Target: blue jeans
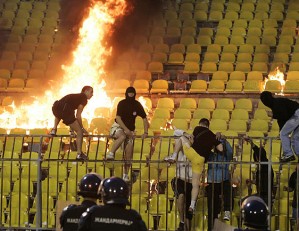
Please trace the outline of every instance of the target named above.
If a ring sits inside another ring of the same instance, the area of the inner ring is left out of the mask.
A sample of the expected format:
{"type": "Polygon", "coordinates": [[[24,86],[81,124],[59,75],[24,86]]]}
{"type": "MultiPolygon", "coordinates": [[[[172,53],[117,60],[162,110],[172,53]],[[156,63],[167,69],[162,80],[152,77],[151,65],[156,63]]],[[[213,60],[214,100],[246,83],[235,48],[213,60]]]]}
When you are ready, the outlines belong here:
{"type": "Polygon", "coordinates": [[[282,145],[283,153],[286,157],[287,156],[293,155],[292,147],[290,146],[293,146],[294,151],[296,155],[299,155],[299,128],[298,130],[299,122],[299,109],[297,109],[293,116],[287,121],[283,127],[280,132],[280,137],[282,145]],[[291,133],[291,138],[290,136],[291,133]]]}

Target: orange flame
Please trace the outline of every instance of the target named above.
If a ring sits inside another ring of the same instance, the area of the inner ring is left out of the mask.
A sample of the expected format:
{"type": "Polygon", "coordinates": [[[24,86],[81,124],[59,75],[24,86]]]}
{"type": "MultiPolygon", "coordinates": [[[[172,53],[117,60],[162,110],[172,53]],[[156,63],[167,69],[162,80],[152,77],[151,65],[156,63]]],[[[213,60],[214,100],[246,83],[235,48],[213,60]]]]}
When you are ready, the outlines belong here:
{"type": "Polygon", "coordinates": [[[12,112],[5,111],[0,114],[0,121],[1,127],[9,130],[16,127],[28,129],[37,128],[43,128],[52,126],[54,118],[52,114],[51,107],[54,101],[67,94],[78,92],[79,93],[84,85],[91,85],[94,89],[94,95],[87,105],[82,116],[90,121],[93,117],[96,108],[103,107],[110,111],[111,100],[103,89],[106,84],[103,78],[105,74],[104,66],[106,62],[107,57],[111,55],[112,48],[107,46],[105,39],[112,30],[112,27],[115,22],[116,18],[123,16],[126,12],[126,5],[125,0],[107,0],[105,1],[95,1],[93,5],[89,10],[89,14],[84,21],[82,26],[79,31],[78,47],[73,52],[73,62],[68,66],[62,66],[64,73],[63,79],[60,81],[64,84],[58,89],[53,89],[46,92],[44,96],[38,98],[30,105],[23,105],[18,108],[13,107],[12,112]]]}
{"type": "Polygon", "coordinates": [[[282,73],[279,69],[279,67],[276,67],[274,71],[269,73],[268,78],[265,78],[264,85],[264,90],[266,85],[266,84],[268,80],[275,80],[279,81],[282,87],[281,92],[282,94],[283,92],[283,90],[285,83],[283,71],[282,73]]]}

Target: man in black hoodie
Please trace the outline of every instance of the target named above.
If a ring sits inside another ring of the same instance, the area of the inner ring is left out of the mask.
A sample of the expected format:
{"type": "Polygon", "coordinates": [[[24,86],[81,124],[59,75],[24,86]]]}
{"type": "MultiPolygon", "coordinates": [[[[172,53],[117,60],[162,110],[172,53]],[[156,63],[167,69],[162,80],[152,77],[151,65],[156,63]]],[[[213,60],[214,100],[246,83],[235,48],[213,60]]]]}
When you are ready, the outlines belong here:
{"type": "Polygon", "coordinates": [[[264,147],[255,145],[251,139],[249,138],[244,138],[249,142],[250,142],[253,152],[253,159],[257,166],[256,171],[255,183],[257,189],[257,193],[266,203],[269,207],[268,198],[269,193],[270,193],[271,197],[271,201],[272,203],[273,196],[273,192],[274,172],[272,166],[271,167],[271,175],[269,179],[268,168],[268,164],[266,163],[260,163],[263,162],[268,162],[268,159],[264,147]],[[271,186],[271,191],[268,193],[268,185],[269,181],[271,186]]]}
{"type": "Polygon", "coordinates": [[[126,98],[124,100],[120,101],[117,107],[116,119],[110,130],[110,135],[115,139],[112,147],[107,154],[106,159],[109,160],[113,160],[115,156],[115,153],[120,146],[124,143],[125,145],[125,154],[124,158],[126,162],[124,167],[124,171],[123,178],[125,181],[129,181],[128,172],[131,164],[126,161],[130,161],[132,159],[133,151],[133,139],[135,134],[134,129],[135,131],[135,120],[138,115],[143,119],[144,129],[144,133],[142,136],[143,139],[147,137],[149,124],[143,107],[139,101],[135,100],[136,94],[136,90],[132,87],[128,87],[125,94],[126,98]]]}
{"type": "Polygon", "coordinates": [[[299,103],[286,98],[274,98],[271,92],[265,91],[261,93],[260,98],[263,104],[271,109],[273,114],[273,118],[277,120],[280,130],[280,137],[282,145],[283,150],[283,154],[280,160],[282,162],[287,162],[292,161],[296,159],[294,154],[292,150],[291,143],[293,144],[294,151],[296,155],[299,155],[299,129],[297,129],[299,125],[299,103]],[[291,138],[289,137],[292,133],[291,138]]]}

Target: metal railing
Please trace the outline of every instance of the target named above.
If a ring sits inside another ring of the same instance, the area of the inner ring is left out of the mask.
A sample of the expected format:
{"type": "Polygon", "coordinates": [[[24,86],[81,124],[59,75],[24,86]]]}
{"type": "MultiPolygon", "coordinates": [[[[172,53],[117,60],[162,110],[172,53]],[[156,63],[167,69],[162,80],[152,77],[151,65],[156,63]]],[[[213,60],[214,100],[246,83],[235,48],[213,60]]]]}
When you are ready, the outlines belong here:
{"type": "MultiPolygon", "coordinates": [[[[122,176],[123,156],[123,149],[118,150],[114,161],[105,161],[106,152],[113,140],[108,136],[90,136],[84,138],[84,148],[89,158],[86,162],[76,161],[75,138],[68,135],[60,135],[53,137],[45,135],[12,135],[0,134],[0,191],[1,195],[0,204],[0,218],[2,229],[17,229],[56,230],[60,204],[71,203],[79,203],[80,199],[77,194],[78,183],[83,175],[89,172],[96,172],[106,178],[113,175],[122,176]]],[[[140,213],[150,230],[175,230],[179,225],[178,212],[178,205],[173,191],[171,187],[171,181],[175,176],[175,164],[171,165],[163,161],[164,157],[172,153],[174,137],[169,136],[165,137],[155,136],[142,140],[139,136],[135,139],[134,150],[130,175],[131,197],[130,195],[131,207],[140,213]]],[[[269,207],[269,226],[271,230],[291,230],[293,220],[291,203],[293,199],[293,193],[284,190],[288,183],[291,174],[295,171],[297,163],[279,164],[279,158],[282,152],[279,139],[271,138],[253,138],[259,146],[264,144],[269,162],[254,162],[252,155],[252,149],[242,136],[236,137],[227,137],[233,148],[234,157],[233,161],[220,163],[229,165],[233,187],[235,205],[231,212],[230,224],[235,227],[242,226],[240,212],[240,202],[245,196],[257,193],[261,190],[256,188],[255,175],[257,168],[262,165],[268,166],[268,182],[271,182],[271,167],[274,171],[273,187],[268,183],[268,199],[267,203],[269,207]]],[[[201,230],[207,230],[207,218],[206,175],[203,175],[195,213],[192,220],[192,227],[201,230]]],[[[221,194],[222,203],[224,198],[221,194]]]]}

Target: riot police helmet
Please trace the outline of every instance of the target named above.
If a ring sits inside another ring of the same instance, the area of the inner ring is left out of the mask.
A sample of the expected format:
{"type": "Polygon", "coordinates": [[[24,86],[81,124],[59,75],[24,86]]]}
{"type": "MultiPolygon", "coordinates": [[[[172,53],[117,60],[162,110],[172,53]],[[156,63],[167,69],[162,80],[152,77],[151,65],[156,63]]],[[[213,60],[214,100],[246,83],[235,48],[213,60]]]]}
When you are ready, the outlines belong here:
{"type": "Polygon", "coordinates": [[[89,173],[85,175],[84,175],[79,184],[79,188],[78,195],[81,195],[82,197],[99,198],[99,197],[98,193],[97,193],[102,180],[102,177],[99,175],[95,173],[89,173]]]}
{"type": "Polygon", "coordinates": [[[241,210],[243,222],[244,225],[251,228],[260,229],[267,229],[268,225],[268,208],[265,202],[260,197],[256,196],[250,196],[246,198],[245,199],[241,206],[241,210]]]}
{"type": "Polygon", "coordinates": [[[111,177],[103,180],[99,188],[99,194],[100,194],[104,204],[108,204],[115,205],[113,204],[120,205],[128,205],[130,204],[128,200],[129,196],[129,189],[127,183],[122,179],[118,177],[111,177]]]}

